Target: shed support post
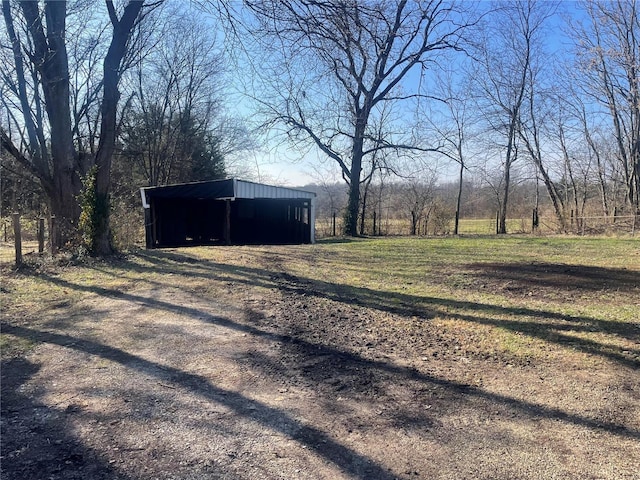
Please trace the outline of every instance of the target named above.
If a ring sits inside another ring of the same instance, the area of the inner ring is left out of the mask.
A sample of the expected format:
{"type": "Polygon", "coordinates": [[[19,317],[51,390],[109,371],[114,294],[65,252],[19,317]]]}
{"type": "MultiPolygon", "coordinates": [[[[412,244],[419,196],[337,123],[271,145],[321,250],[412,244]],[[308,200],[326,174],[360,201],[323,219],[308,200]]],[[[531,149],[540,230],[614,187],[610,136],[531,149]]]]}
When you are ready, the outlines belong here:
{"type": "MultiPolygon", "coordinates": [[[[313,197],[310,199],[309,210],[309,216],[310,240],[310,244],[314,244],[316,240],[315,237],[315,225],[316,207],[315,203],[317,198],[313,197]]],[[[335,234],[335,225],[334,227],[334,236],[335,234]]]]}
{"type": "Polygon", "coordinates": [[[223,230],[224,234],[224,240],[226,245],[231,245],[231,200],[226,198],[225,203],[225,211],[224,226],[223,230]]]}

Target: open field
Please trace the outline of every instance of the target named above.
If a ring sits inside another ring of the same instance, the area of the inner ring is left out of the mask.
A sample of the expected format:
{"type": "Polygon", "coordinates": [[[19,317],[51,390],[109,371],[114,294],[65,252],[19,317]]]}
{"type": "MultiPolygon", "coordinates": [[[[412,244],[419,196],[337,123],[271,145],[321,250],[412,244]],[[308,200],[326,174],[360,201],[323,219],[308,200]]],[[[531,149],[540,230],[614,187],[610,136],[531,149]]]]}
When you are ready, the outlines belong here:
{"type": "MultiPolygon", "coordinates": [[[[461,235],[491,235],[496,233],[496,219],[483,218],[479,219],[463,218],[459,224],[459,231],[461,235]]],[[[382,232],[382,236],[408,236],[411,232],[411,222],[409,218],[386,218],[375,228],[382,232]]],[[[427,224],[420,222],[418,226],[419,235],[425,235],[425,227],[430,235],[437,235],[450,234],[454,229],[454,222],[451,220],[437,225],[433,221],[427,224]]],[[[507,219],[507,228],[509,233],[531,233],[530,219],[514,219],[507,219]]],[[[316,232],[319,238],[332,237],[333,229],[333,219],[322,217],[316,219],[316,232]]],[[[373,220],[368,219],[365,227],[367,232],[373,233],[373,220]]],[[[342,232],[342,218],[336,218],[336,233],[342,232]]],[[[553,224],[551,228],[544,228],[543,233],[550,233],[558,230],[557,226],[553,224]]]]}
{"type": "Polygon", "coordinates": [[[334,239],[316,245],[221,247],[137,251],[117,259],[72,265],[72,261],[40,262],[34,254],[20,271],[11,270],[10,253],[2,269],[2,479],[341,479],[636,479],[640,458],[640,240],[629,238],[508,237],[334,239]]]}
{"type": "MultiPolygon", "coordinates": [[[[632,216],[605,217],[601,216],[587,216],[570,221],[567,230],[577,235],[609,235],[613,236],[626,235],[633,236],[640,226],[638,220],[632,216]]],[[[459,231],[460,235],[492,235],[496,233],[496,218],[460,218],[459,231]]],[[[411,222],[409,218],[383,218],[382,222],[377,224],[376,232],[380,231],[382,236],[406,236],[411,234],[411,222]]],[[[443,221],[420,222],[418,226],[418,233],[425,236],[425,228],[429,235],[441,236],[451,234],[454,230],[454,221],[451,219],[443,221]]],[[[507,231],[511,234],[530,234],[532,230],[531,217],[507,219],[507,231]]],[[[553,215],[545,215],[540,219],[540,223],[535,232],[536,235],[554,235],[562,230],[553,215]]],[[[331,237],[333,233],[333,219],[326,217],[316,218],[316,233],[319,238],[331,237]]],[[[366,219],[365,230],[370,236],[373,232],[373,219],[366,219]]],[[[336,217],[336,232],[342,232],[342,218],[336,217]]]]}

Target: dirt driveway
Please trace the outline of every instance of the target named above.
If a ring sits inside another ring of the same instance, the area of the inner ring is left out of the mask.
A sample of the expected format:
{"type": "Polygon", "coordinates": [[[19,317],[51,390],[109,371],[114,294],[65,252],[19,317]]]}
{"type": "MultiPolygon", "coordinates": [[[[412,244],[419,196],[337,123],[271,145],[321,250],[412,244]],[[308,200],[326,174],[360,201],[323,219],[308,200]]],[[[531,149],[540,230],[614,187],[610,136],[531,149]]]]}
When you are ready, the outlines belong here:
{"type": "Polygon", "coordinates": [[[125,288],[95,287],[52,273],[47,278],[62,294],[35,318],[32,312],[14,310],[3,316],[2,333],[37,344],[29,353],[2,362],[2,479],[16,479],[510,479],[637,479],[640,462],[640,381],[636,364],[608,358],[590,366],[536,362],[519,362],[474,348],[474,339],[443,330],[427,312],[392,306],[369,290],[368,301],[331,283],[321,284],[288,272],[276,250],[228,249],[219,260],[195,258],[186,250],[145,253],[144,262],[134,264],[143,281],[127,280],[125,288]]]}

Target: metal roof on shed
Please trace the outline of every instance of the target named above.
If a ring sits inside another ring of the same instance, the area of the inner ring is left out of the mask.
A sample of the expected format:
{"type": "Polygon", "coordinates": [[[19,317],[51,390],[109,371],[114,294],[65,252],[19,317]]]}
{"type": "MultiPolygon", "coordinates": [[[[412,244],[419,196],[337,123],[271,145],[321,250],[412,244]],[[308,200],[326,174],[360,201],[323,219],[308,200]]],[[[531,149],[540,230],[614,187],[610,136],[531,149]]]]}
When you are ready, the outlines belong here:
{"type": "Polygon", "coordinates": [[[274,186],[236,179],[226,179],[213,181],[189,183],[155,187],[146,187],[141,189],[144,193],[143,201],[152,198],[186,198],[209,199],[229,199],[233,198],[256,199],[262,198],[277,199],[310,199],[315,197],[316,193],[294,188],[274,186]]]}
{"type": "Polygon", "coordinates": [[[234,189],[236,198],[246,198],[250,199],[259,198],[312,198],[316,196],[315,193],[294,188],[274,186],[246,181],[234,179],[234,189]]]}

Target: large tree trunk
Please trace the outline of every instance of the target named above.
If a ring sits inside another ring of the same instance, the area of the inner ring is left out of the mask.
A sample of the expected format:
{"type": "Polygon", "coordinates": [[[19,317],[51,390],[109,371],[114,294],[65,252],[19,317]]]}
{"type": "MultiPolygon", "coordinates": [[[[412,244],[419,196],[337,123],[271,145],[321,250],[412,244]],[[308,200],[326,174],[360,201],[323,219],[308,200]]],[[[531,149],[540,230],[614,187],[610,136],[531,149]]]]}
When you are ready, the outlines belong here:
{"type": "Polygon", "coordinates": [[[56,216],[59,234],[55,241],[57,247],[61,247],[74,236],[78,223],[80,211],[76,198],[80,191],[81,183],[77,173],[77,158],[73,143],[69,98],[69,73],[67,52],[64,38],[66,26],[66,4],[62,2],[45,2],[45,16],[47,24],[46,35],[42,23],[37,2],[24,1],[19,4],[23,11],[33,43],[34,56],[33,61],[41,77],[41,83],[50,130],[50,144],[52,169],[49,195],[51,214],[56,216]]]}
{"type": "MultiPolygon", "coordinates": [[[[364,137],[366,126],[366,121],[358,121],[356,124],[352,150],[352,159],[349,182],[349,194],[347,208],[345,213],[344,230],[344,234],[350,236],[357,236],[358,219],[360,199],[360,180],[362,168],[364,137]]],[[[367,118],[360,111],[359,118],[367,118]]]]}
{"type": "Polygon", "coordinates": [[[72,191],[66,187],[62,186],[58,183],[54,190],[48,196],[49,209],[52,217],[55,217],[56,226],[55,237],[51,237],[51,241],[57,251],[65,247],[70,241],[77,242],[77,230],[80,213],[80,209],[77,201],[77,197],[69,193],[78,191],[78,196],[80,190],[73,187],[72,191]]]}
{"type": "Polygon", "coordinates": [[[101,111],[100,139],[96,159],[97,170],[95,179],[96,203],[93,207],[94,213],[95,236],[92,240],[94,253],[100,255],[107,255],[113,252],[109,219],[109,203],[111,168],[113,156],[115,149],[117,108],[120,95],[118,88],[121,75],[121,66],[133,28],[142,8],[144,1],[132,1],[126,5],[122,18],[118,20],[112,2],[108,1],[107,5],[113,28],[112,40],[103,65],[103,97],[101,111]]]}
{"type": "Polygon", "coordinates": [[[358,236],[357,228],[360,198],[360,185],[361,163],[361,158],[357,160],[355,158],[352,163],[349,188],[349,194],[347,208],[345,213],[344,230],[344,234],[350,236],[358,236]]]}
{"type": "Polygon", "coordinates": [[[362,206],[360,216],[360,227],[359,231],[361,236],[365,236],[365,229],[367,205],[368,191],[368,184],[366,184],[362,196],[362,206]]]}
{"type": "MultiPolygon", "coordinates": [[[[640,119],[636,118],[636,138],[633,144],[631,154],[633,169],[633,176],[631,180],[631,184],[629,188],[632,193],[629,195],[632,208],[635,210],[635,215],[640,217],[640,119]]],[[[637,115],[640,116],[640,109],[638,109],[637,115]]]]}

